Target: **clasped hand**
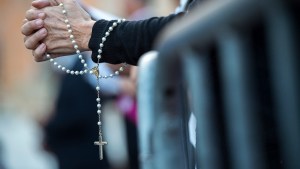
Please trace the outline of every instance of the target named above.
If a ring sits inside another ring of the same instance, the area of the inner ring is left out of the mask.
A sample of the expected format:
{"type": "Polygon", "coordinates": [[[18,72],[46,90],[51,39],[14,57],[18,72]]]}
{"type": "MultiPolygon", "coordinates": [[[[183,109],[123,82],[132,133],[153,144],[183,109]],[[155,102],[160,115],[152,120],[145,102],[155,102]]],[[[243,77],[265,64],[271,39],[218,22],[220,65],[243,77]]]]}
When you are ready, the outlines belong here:
{"type": "Polygon", "coordinates": [[[79,5],[75,0],[62,0],[58,2],[57,0],[37,0],[32,2],[32,7],[26,13],[24,22],[21,28],[22,34],[25,35],[24,39],[24,43],[26,48],[32,50],[32,54],[35,60],[39,62],[46,60],[45,54],[48,53],[53,57],[57,57],[61,56],[68,55],[75,53],[75,50],[70,39],[70,34],[68,31],[67,25],[65,22],[66,18],[62,11],[64,9],[58,3],[63,3],[65,8],[67,12],[67,18],[72,29],[72,33],[74,36],[80,51],[85,51],[89,50],[88,43],[90,39],[93,26],[95,22],[91,18],[79,5]]]}

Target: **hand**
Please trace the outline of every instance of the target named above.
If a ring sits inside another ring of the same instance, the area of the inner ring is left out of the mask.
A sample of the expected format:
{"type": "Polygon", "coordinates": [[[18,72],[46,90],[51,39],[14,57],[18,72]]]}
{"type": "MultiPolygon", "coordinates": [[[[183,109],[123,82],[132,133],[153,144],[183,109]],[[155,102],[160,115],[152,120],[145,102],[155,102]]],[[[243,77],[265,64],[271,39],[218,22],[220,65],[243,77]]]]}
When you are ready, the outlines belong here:
{"type": "MultiPolygon", "coordinates": [[[[33,5],[36,9],[31,9],[27,11],[26,16],[27,21],[22,28],[22,32],[25,36],[25,46],[29,49],[33,50],[33,54],[36,61],[41,61],[45,60],[45,52],[49,53],[53,57],[57,57],[61,55],[68,55],[74,53],[75,51],[69,37],[70,35],[67,31],[67,27],[65,21],[65,17],[62,11],[62,7],[58,6],[50,6],[53,5],[57,5],[56,1],[51,1],[45,2],[48,0],[41,0],[37,2],[34,1],[33,5]],[[43,19],[43,14],[45,15],[44,20],[43,19]]],[[[89,50],[88,45],[89,40],[91,36],[92,28],[95,22],[91,20],[90,16],[73,0],[65,0],[61,2],[63,2],[66,9],[68,13],[68,19],[73,31],[72,33],[75,37],[75,39],[81,51],[89,50]]]]}

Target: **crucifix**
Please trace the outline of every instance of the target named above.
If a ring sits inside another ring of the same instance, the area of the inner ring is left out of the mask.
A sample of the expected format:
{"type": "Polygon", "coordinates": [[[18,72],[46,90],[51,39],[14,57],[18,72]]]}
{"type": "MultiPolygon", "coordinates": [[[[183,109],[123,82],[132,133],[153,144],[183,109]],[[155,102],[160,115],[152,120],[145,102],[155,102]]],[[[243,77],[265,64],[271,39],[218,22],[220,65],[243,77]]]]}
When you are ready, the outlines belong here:
{"type": "Polygon", "coordinates": [[[99,156],[101,161],[103,158],[103,147],[101,146],[103,146],[108,143],[102,140],[102,134],[99,134],[99,141],[94,142],[94,146],[95,145],[99,146],[99,156]]]}

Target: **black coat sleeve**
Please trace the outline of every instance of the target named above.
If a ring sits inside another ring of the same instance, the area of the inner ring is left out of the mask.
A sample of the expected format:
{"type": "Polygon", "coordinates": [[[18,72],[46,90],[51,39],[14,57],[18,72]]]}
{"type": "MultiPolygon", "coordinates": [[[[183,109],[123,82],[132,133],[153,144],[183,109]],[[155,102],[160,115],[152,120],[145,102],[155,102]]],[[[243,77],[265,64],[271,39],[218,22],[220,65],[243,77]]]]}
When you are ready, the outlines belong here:
{"type": "MultiPolygon", "coordinates": [[[[102,57],[100,62],[105,62],[114,64],[121,63],[125,62],[132,65],[136,65],[138,61],[140,56],[146,52],[152,50],[154,41],[159,32],[170,22],[176,18],[182,15],[182,13],[178,14],[174,14],[166,17],[154,17],[146,20],[136,21],[126,21],[121,23],[116,27],[114,29],[107,38],[108,39],[104,42],[104,46],[102,50],[102,57]]],[[[99,46],[105,33],[108,29],[115,21],[100,20],[94,24],[91,38],[89,42],[89,47],[92,51],[92,58],[94,62],[97,62],[97,58],[99,46]]]]}

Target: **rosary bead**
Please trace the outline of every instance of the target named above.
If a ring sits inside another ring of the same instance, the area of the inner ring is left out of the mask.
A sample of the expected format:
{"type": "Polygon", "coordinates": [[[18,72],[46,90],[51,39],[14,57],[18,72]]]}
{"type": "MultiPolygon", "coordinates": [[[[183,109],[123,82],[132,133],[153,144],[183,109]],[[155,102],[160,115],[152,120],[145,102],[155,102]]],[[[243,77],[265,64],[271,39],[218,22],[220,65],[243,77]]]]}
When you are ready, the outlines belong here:
{"type": "Polygon", "coordinates": [[[62,71],[65,71],[66,68],[64,67],[62,67],[62,71]]]}
{"type": "Polygon", "coordinates": [[[100,50],[99,48],[98,53],[101,54],[102,52],[101,48],[100,50]]]}
{"type": "Polygon", "coordinates": [[[68,33],[72,33],[73,31],[70,29],[68,29],[68,33]]]}
{"type": "Polygon", "coordinates": [[[57,62],[55,62],[52,64],[57,65],[57,62]]]}
{"type": "Polygon", "coordinates": [[[104,46],[103,43],[100,43],[99,47],[100,46],[102,48],[104,46]]]}
{"type": "Polygon", "coordinates": [[[100,89],[99,85],[98,87],[97,85],[96,90],[99,91],[100,89]]]}
{"type": "Polygon", "coordinates": [[[119,75],[119,71],[117,71],[116,70],[115,75],[119,75]]]}
{"type": "Polygon", "coordinates": [[[101,59],[101,55],[97,55],[97,58],[100,59],[101,59]]]}
{"type": "Polygon", "coordinates": [[[91,74],[93,74],[93,71],[91,70],[88,72],[91,74]]]}
{"type": "Polygon", "coordinates": [[[114,24],[113,22],[113,26],[116,27],[117,25],[116,21],[114,24]]]}
{"type": "Polygon", "coordinates": [[[70,39],[74,39],[74,35],[71,34],[70,37],[70,39]]]}
{"type": "Polygon", "coordinates": [[[97,98],[96,101],[99,102],[100,102],[100,98],[97,98]]]}
{"type": "Polygon", "coordinates": [[[101,108],[101,104],[97,104],[97,107],[100,108],[101,108]]]}
{"type": "Polygon", "coordinates": [[[123,69],[125,68],[121,67],[119,69],[121,72],[125,70],[123,69]]]}
{"type": "Polygon", "coordinates": [[[101,124],[101,122],[96,123],[100,126],[101,124]]]}
{"type": "Polygon", "coordinates": [[[63,7],[64,4],[62,3],[60,3],[59,6],[63,7]]]}
{"type": "Polygon", "coordinates": [[[79,56],[78,54],[78,58],[81,59],[84,57],[80,54],[79,56]]]}
{"type": "Polygon", "coordinates": [[[68,24],[69,22],[68,18],[67,20],[66,18],[65,23],[68,24]]]}
{"type": "Polygon", "coordinates": [[[101,114],[101,110],[99,110],[98,109],[97,114],[101,114]]]}
{"type": "Polygon", "coordinates": [[[69,24],[67,24],[67,28],[71,28],[71,25],[69,24]]]}
{"type": "Polygon", "coordinates": [[[85,63],[85,60],[83,59],[81,59],[81,63],[85,63]]]}
{"type": "Polygon", "coordinates": [[[80,71],[80,74],[83,75],[84,73],[84,71],[80,71]]]}
{"type": "Polygon", "coordinates": [[[78,45],[74,45],[74,49],[78,49],[78,45]]]}
{"type": "Polygon", "coordinates": [[[78,50],[75,51],[77,52],[75,53],[80,54],[80,51],[78,50]]]}
{"type": "Polygon", "coordinates": [[[109,30],[112,31],[113,29],[113,27],[109,27],[109,30]]]}
{"type": "Polygon", "coordinates": [[[71,44],[76,44],[76,41],[74,40],[70,41],[73,43],[71,44]]]}
{"type": "Polygon", "coordinates": [[[112,79],[114,75],[112,74],[110,74],[110,76],[112,79]]]}
{"type": "Polygon", "coordinates": [[[102,39],[103,42],[107,40],[106,39],[104,36],[102,39]]]}
{"type": "Polygon", "coordinates": [[[78,75],[79,75],[79,71],[75,71],[75,74],[78,75]]]}
{"type": "Polygon", "coordinates": [[[60,65],[58,65],[59,70],[62,66],[60,65]]]}
{"type": "Polygon", "coordinates": [[[71,73],[73,76],[75,72],[73,71],[71,71],[71,73]]]}
{"type": "Polygon", "coordinates": [[[69,74],[70,72],[69,68],[66,72],[67,73],[69,74]]]}
{"type": "Polygon", "coordinates": [[[88,73],[88,70],[86,69],[85,68],[84,73],[88,73]]]}
{"type": "Polygon", "coordinates": [[[105,35],[108,36],[111,34],[108,32],[106,32],[105,35]]]}
{"type": "Polygon", "coordinates": [[[84,66],[85,67],[89,66],[85,63],[84,66]]]}

